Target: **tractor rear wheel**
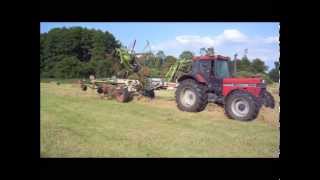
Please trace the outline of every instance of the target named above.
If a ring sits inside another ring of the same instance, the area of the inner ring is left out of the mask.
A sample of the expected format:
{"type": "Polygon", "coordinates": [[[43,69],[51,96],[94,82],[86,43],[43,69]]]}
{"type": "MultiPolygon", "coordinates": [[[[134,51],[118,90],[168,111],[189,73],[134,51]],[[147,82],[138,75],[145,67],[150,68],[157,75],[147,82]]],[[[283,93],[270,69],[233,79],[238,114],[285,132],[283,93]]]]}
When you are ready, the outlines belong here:
{"type": "Polygon", "coordinates": [[[238,91],[236,91],[228,96],[226,100],[225,107],[224,106],[226,115],[230,118],[242,121],[250,121],[255,119],[258,115],[260,108],[259,104],[255,97],[250,94],[246,92],[238,91]]]}
{"type": "Polygon", "coordinates": [[[190,112],[200,112],[200,111],[204,110],[208,103],[208,95],[206,91],[206,86],[201,84],[196,81],[192,79],[186,79],[179,83],[179,85],[175,93],[175,95],[177,106],[180,110],[190,112]]]}

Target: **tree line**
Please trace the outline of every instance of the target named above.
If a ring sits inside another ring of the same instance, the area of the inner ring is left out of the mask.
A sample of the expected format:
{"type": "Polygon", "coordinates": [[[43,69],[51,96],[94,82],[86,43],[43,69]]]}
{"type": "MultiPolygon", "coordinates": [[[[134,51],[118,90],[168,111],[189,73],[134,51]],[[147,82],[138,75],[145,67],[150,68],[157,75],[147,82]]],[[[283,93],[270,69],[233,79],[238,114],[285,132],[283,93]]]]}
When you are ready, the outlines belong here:
{"type": "MultiPolygon", "coordinates": [[[[56,28],[52,29],[47,33],[40,33],[40,74],[41,78],[85,78],[92,74],[99,78],[100,77],[110,77],[114,75],[121,77],[120,73],[123,68],[118,57],[112,55],[113,50],[123,46],[110,32],[79,27],[73,27],[69,28],[56,28]]],[[[192,59],[193,53],[189,51],[185,51],[180,54],[179,59],[173,56],[168,56],[162,51],[158,51],[156,54],[152,53],[139,59],[140,63],[145,64],[145,69],[151,77],[164,77],[170,66],[180,59],[192,59]]],[[[242,75],[261,74],[273,81],[278,81],[279,62],[269,73],[266,72],[268,68],[261,59],[255,59],[251,61],[244,56],[241,60],[237,60],[237,75],[242,75]]],[[[232,71],[234,61],[230,61],[229,65],[232,71]]]]}
{"type": "Polygon", "coordinates": [[[278,82],[279,80],[279,63],[277,60],[275,63],[275,68],[272,69],[268,72],[269,67],[264,63],[261,59],[257,58],[250,60],[249,60],[247,56],[244,56],[240,59],[234,59],[230,61],[229,62],[229,68],[232,73],[233,76],[238,77],[245,77],[250,76],[259,75],[268,82],[266,83],[278,82]],[[234,63],[236,63],[236,71],[235,73],[234,66],[235,68],[234,63]]]}

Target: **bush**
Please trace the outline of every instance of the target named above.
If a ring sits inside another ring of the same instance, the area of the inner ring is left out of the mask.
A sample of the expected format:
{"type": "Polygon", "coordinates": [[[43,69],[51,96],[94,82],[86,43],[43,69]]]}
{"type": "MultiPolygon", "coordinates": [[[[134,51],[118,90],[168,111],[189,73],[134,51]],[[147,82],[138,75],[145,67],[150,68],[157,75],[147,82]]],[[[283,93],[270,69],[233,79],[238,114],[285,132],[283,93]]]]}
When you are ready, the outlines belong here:
{"type": "Polygon", "coordinates": [[[248,77],[256,75],[255,74],[251,72],[245,71],[240,71],[236,73],[236,77],[248,77]]]}
{"type": "Polygon", "coordinates": [[[268,73],[270,78],[271,79],[275,82],[279,82],[279,77],[280,79],[279,75],[280,77],[279,72],[279,70],[275,69],[273,69],[268,73]]]}
{"type": "Polygon", "coordinates": [[[267,74],[259,73],[256,75],[260,75],[262,78],[263,79],[265,80],[267,84],[272,84],[273,82],[267,74]]]}
{"type": "Polygon", "coordinates": [[[265,80],[267,84],[272,84],[273,82],[267,74],[261,73],[254,73],[246,71],[240,71],[239,73],[238,71],[236,77],[248,77],[257,76],[261,76],[261,78],[265,80]]]}
{"type": "Polygon", "coordinates": [[[67,57],[61,60],[60,62],[56,63],[53,69],[53,73],[55,78],[73,78],[80,77],[82,66],[81,62],[76,58],[78,57],[70,56],[72,57],[67,57]]]}
{"type": "Polygon", "coordinates": [[[104,59],[93,59],[88,63],[84,63],[81,73],[81,75],[87,77],[92,74],[96,76],[98,78],[103,78],[107,77],[112,76],[112,63],[110,60],[104,59]]]}
{"type": "Polygon", "coordinates": [[[155,68],[150,68],[150,77],[152,77],[156,78],[160,77],[161,73],[159,69],[155,68]]]}

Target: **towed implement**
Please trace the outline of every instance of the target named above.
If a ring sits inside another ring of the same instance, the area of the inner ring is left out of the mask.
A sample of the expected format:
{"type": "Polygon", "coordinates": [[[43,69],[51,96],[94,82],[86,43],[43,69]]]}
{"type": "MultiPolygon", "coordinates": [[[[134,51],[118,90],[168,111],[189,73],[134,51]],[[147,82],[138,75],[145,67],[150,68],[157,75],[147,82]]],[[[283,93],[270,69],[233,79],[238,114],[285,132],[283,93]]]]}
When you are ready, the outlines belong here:
{"type": "Polygon", "coordinates": [[[111,78],[107,79],[95,79],[94,76],[91,76],[90,80],[81,80],[80,83],[81,89],[85,91],[88,89],[86,88],[96,89],[97,93],[99,94],[101,98],[107,97],[109,99],[115,99],[119,102],[128,102],[132,100],[134,96],[145,96],[150,98],[154,98],[154,94],[153,90],[151,90],[143,89],[142,85],[138,80],[122,79],[111,78]]]}
{"type": "Polygon", "coordinates": [[[133,50],[135,45],[136,40],[131,51],[125,48],[115,48],[114,55],[119,57],[120,61],[124,68],[125,73],[127,78],[130,73],[135,73],[138,78],[137,80],[129,79],[119,79],[114,77],[112,78],[100,79],[96,79],[92,74],[88,80],[80,80],[80,88],[86,92],[87,88],[96,89],[98,94],[102,97],[108,97],[108,99],[115,98],[119,102],[128,102],[134,98],[132,97],[136,95],[139,96],[143,96],[151,98],[155,98],[154,89],[160,88],[151,84],[151,79],[147,77],[144,73],[143,68],[144,68],[136,59],[136,55],[133,50]]]}

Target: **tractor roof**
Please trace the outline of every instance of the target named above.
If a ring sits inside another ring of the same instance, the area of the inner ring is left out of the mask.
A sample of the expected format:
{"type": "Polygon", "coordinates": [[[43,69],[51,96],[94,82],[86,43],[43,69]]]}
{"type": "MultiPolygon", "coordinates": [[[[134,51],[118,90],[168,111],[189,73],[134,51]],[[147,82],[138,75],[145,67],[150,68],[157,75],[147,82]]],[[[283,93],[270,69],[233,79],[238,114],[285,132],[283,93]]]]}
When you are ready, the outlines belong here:
{"type": "Polygon", "coordinates": [[[212,61],[217,60],[230,60],[230,58],[226,56],[216,55],[210,56],[207,55],[203,56],[194,56],[192,59],[193,61],[204,60],[212,61]]]}

